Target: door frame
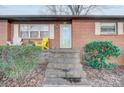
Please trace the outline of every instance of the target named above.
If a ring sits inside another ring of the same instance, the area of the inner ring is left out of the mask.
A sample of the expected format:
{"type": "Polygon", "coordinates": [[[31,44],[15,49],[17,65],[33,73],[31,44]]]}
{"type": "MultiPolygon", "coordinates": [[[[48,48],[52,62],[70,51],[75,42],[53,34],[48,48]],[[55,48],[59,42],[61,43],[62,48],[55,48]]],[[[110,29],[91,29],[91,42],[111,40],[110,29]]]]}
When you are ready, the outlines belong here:
{"type": "Polygon", "coordinates": [[[70,47],[67,48],[72,48],[72,27],[71,26],[73,25],[69,24],[60,24],[60,49],[61,48],[65,48],[63,47],[62,47],[61,43],[62,37],[61,38],[62,29],[61,28],[64,26],[68,26],[70,29],[70,47]]]}

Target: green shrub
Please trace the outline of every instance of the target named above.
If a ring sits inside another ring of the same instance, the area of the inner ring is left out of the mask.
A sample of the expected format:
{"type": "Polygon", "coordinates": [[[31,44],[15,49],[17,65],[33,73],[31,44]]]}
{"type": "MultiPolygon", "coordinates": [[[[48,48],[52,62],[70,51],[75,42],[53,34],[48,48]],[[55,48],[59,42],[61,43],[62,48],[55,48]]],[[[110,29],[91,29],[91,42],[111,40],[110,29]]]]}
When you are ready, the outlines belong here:
{"type": "Polygon", "coordinates": [[[84,64],[85,64],[94,68],[98,69],[103,68],[107,69],[111,69],[117,65],[118,64],[106,62],[107,60],[111,60],[112,57],[118,57],[120,54],[120,49],[116,46],[111,43],[113,42],[107,41],[95,41],[90,43],[89,43],[85,45],[84,50],[84,64]]]}
{"type": "Polygon", "coordinates": [[[5,76],[12,78],[14,77],[15,78],[21,78],[34,69],[37,64],[37,61],[40,54],[42,50],[40,47],[28,46],[0,46],[0,70],[4,72],[5,76]]]}

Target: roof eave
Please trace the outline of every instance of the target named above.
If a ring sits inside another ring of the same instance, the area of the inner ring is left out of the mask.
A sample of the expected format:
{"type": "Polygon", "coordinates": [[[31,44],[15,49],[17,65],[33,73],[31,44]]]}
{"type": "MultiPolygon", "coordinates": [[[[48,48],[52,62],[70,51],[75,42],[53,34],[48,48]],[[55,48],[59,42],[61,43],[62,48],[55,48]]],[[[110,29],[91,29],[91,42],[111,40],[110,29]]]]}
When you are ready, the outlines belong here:
{"type": "Polygon", "coordinates": [[[100,19],[105,20],[105,19],[110,20],[117,20],[115,19],[120,20],[124,20],[124,16],[120,15],[87,15],[79,16],[65,15],[1,15],[0,18],[0,20],[6,20],[19,21],[23,20],[28,21],[39,21],[40,20],[49,21],[53,20],[54,21],[71,21],[73,19],[87,19],[92,20],[90,19],[97,20],[102,20],[100,19]]]}

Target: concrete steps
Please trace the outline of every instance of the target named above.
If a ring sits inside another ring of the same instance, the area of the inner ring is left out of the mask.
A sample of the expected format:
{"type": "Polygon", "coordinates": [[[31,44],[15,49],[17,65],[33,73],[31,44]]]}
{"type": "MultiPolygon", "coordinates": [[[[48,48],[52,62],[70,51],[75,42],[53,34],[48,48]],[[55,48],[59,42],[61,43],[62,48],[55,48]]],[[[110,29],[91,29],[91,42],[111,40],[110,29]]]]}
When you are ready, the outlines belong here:
{"type": "Polygon", "coordinates": [[[82,69],[82,65],[80,63],[80,51],[77,49],[55,49],[53,50],[49,50],[49,64],[48,62],[47,68],[45,73],[45,77],[43,82],[43,86],[89,86],[89,84],[87,80],[86,79],[86,74],[82,69]]]}

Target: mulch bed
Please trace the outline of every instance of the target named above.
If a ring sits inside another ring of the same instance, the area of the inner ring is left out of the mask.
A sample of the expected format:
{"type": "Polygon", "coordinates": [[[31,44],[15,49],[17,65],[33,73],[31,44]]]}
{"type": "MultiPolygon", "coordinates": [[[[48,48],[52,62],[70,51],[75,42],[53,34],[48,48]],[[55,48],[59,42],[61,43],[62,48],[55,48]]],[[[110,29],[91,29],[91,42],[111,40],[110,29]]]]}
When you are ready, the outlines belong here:
{"type": "Polygon", "coordinates": [[[120,66],[115,68],[112,70],[107,70],[101,69],[103,70],[97,70],[90,67],[84,65],[83,68],[83,69],[86,73],[87,75],[87,79],[91,85],[91,86],[96,87],[123,87],[124,85],[124,66],[120,66]]]}
{"type": "Polygon", "coordinates": [[[6,77],[2,78],[1,77],[0,83],[0,87],[41,87],[42,86],[42,82],[44,77],[44,73],[46,68],[46,64],[39,64],[37,68],[29,74],[28,74],[22,79],[14,79],[4,78],[6,77]]]}
{"type": "MultiPolygon", "coordinates": [[[[84,64],[83,69],[86,73],[87,77],[87,79],[92,87],[124,87],[124,66],[120,66],[112,70],[97,70],[92,68],[85,65],[84,64]]],[[[5,78],[0,78],[0,87],[42,87],[42,83],[44,76],[44,75],[46,68],[47,65],[45,64],[39,64],[37,68],[29,74],[28,74],[22,79],[11,79],[7,78],[3,77],[5,78]]]]}

